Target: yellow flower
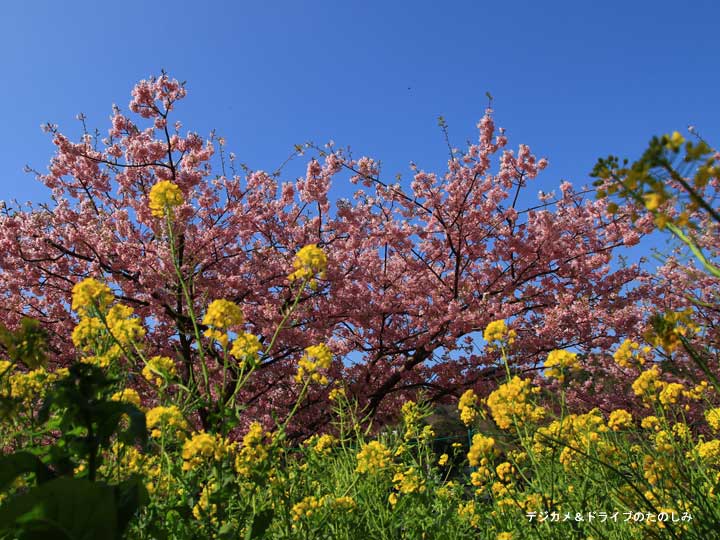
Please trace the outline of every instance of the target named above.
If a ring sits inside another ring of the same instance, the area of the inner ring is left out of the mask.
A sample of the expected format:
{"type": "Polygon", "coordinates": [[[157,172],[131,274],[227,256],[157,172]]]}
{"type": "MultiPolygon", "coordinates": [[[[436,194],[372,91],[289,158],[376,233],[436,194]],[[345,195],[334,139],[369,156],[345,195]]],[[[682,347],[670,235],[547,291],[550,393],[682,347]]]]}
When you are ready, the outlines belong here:
{"type": "Polygon", "coordinates": [[[475,407],[479,399],[472,389],[469,389],[464,392],[460,398],[458,405],[458,409],[460,412],[461,421],[467,426],[471,424],[476,418],[478,413],[475,407]]]}
{"type": "Polygon", "coordinates": [[[163,380],[168,380],[177,376],[177,373],[174,361],[168,357],[155,356],[151,358],[143,369],[142,374],[145,379],[157,386],[161,386],[163,384],[163,380]]]}
{"type": "Polygon", "coordinates": [[[509,429],[514,419],[521,427],[526,421],[534,422],[542,419],[545,413],[544,408],[528,403],[528,397],[537,390],[531,388],[531,381],[514,376],[511,381],[502,385],[488,396],[487,404],[497,425],[501,429],[509,429]]]}
{"type": "Polygon", "coordinates": [[[655,416],[651,415],[646,417],[641,420],[641,427],[644,429],[653,430],[657,431],[658,429],[659,431],[660,423],[659,419],[655,416]]]}
{"type": "Polygon", "coordinates": [[[378,441],[371,441],[365,445],[357,455],[357,462],[356,472],[363,474],[364,473],[374,474],[387,468],[391,462],[391,454],[389,449],[384,445],[378,441]]]}
{"type": "Polygon", "coordinates": [[[307,496],[293,506],[290,513],[293,521],[299,521],[304,518],[310,518],[325,502],[326,498],[324,497],[319,499],[314,496],[307,496]]]}
{"type": "Polygon", "coordinates": [[[421,410],[417,403],[411,400],[409,400],[403,404],[401,410],[403,417],[403,421],[407,427],[414,426],[421,420],[422,416],[421,410]]]}
{"type": "Polygon", "coordinates": [[[497,320],[489,323],[485,328],[483,336],[486,342],[501,341],[507,338],[509,344],[513,343],[516,336],[516,332],[508,329],[504,320],[497,320]]]}
{"type": "Polygon", "coordinates": [[[333,446],[338,442],[336,438],[329,434],[316,435],[318,434],[312,436],[303,443],[311,447],[316,454],[327,456],[331,451],[333,446]]]}
{"type": "Polygon", "coordinates": [[[219,461],[225,453],[226,449],[226,445],[218,436],[199,431],[184,443],[182,451],[182,457],[184,461],[182,470],[187,471],[195,468],[211,460],[219,461]]]}
{"type": "Polygon", "coordinates": [[[181,439],[185,438],[184,432],[189,429],[187,422],[179,409],[175,405],[169,406],[159,406],[149,410],[146,414],[146,423],[152,437],[157,438],[161,437],[163,427],[175,428],[175,435],[181,439]]]}
{"type": "Polygon", "coordinates": [[[315,275],[319,275],[321,279],[325,279],[325,273],[327,266],[327,255],[315,244],[311,244],[303,247],[296,255],[293,264],[295,270],[287,277],[291,281],[304,281],[309,280],[309,283],[312,288],[316,287],[315,275]]]}
{"type": "Polygon", "coordinates": [[[666,214],[660,213],[658,213],[653,220],[656,226],[661,230],[665,228],[667,224],[671,221],[670,217],[666,214]]]}
{"type": "Polygon", "coordinates": [[[646,208],[651,211],[655,210],[663,203],[663,198],[661,194],[657,193],[650,193],[643,196],[643,197],[646,208]]]}
{"type": "Polygon", "coordinates": [[[447,463],[449,458],[448,454],[445,453],[441,455],[438,460],[438,465],[441,466],[445,466],[447,463]]]}
{"type": "Polygon", "coordinates": [[[251,476],[253,472],[257,472],[269,457],[269,453],[264,440],[272,435],[268,432],[263,432],[262,425],[258,422],[252,422],[242,441],[242,446],[235,459],[235,471],[242,476],[247,477],[251,476]]]}
{"type": "Polygon", "coordinates": [[[111,303],[114,298],[113,294],[108,286],[92,278],[88,278],[74,285],[72,295],[72,309],[76,311],[87,313],[89,309],[96,307],[103,313],[107,306],[111,303]]]}
{"type": "Polygon", "coordinates": [[[692,389],[683,392],[684,397],[690,400],[697,401],[701,400],[704,394],[708,392],[709,388],[709,383],[706,381],[702,381],[692,389]]]}
{"type": "Polygon", "coordinates": [[[652,329],[647,332],[645,336],[647,340],[655,346],[662,346],[667,352],[671,352],[678,348],[682,343],[681,338],[698,331],[700,327],[690,319],[693,314],[693,308],[688,308],[681,311],[669,311],[661,315],[656,315],[651,318],[652,329]]]}
{"type": "Polygon", "coordinates": [[[200,497],[197,503],[192,509],[192,513],[196,520],[200,520],[204,518],[209,518],[212,524],[216,524],[218,519],[214,516],[217,512],[217,504],[210,504],[210,497],[217,488],[217,485],[207,485],[202,489],[200,497]]]}
{"type": "Polygon", "coordinates": [[[397,472],[392,479],[396,489],[402,494],[423,493],[425,489],[424,481],[414,467],[410,467],[403,472],[397,472]]]}
{"type": "Polygon", "coordinates": [[[695,449],[699,457],[708,464],[716,466],[720,463],[720,440],[716,439],[706,442],[701,442],[696,445],[695,449]]]}
{"type": "Polygon", "coordinates": [[[298,362],[298,370],[295,376],[295,381],[299,383],[304,381],[306,377],[310,377],[311,380],[322,384],[327,384],[328,380],[325,376],[319,373],[319,369],[328,369],[332,363],[332,353],[328,347],[324,344],[320,344],[305,348],[305,354],[298,362]]]}
{"type": "Polygon", "coordinates": [[[507,483],[511,481],[515,472],[515,469],[511,463],[507,462],[503,462],[496,467],[496,474],[500,480],[507,483]]]}
{"type": "Polygon", "coordinates": [[[334,388],[329,392],[328,399],[333,402],[337,402],[338,401],[342,398],[346,396],[346,393],[344,388],[338,387],[340,388],[334,388]]]}
{"type": "Polygon", "coordinates": [[[50,386],[57,378],[56,374],[47,372],[43,367],[27,372],[16,372],[9,375],[10,395],[28,405],[35,400],[43,398],[47,390],[50,386]]]}
{"type": "Polygon", "coordinates": [[[546,369],[544,374],[548,377],[554,377],[563,382],[565,373],[571,369],[579,369],[578,355],[564,350],[554,350],[549,353],[544,365],[546,369]]]}
{"type": "Polygon", "coordinates": [[[141,400],[139,395],[136,390],[131,388],[127,388],[115,393],[111,396],[111,400],[129,403],[136,406],[139,410],[141,407],[141,400]]]}
{"type": "Polygon", "coordinates": [[[685,140],[683,136],[677,131],[674,131],[670,136],[666,135],[664,136],[665,144],[666,148],[670,150],[676,151],[680,149],[680,147],[684,144],[685,140]]]}
{"type": "Polygon", "coordinates": [[[513,533],[511,532],[502,532],[497,535],[496,540],[513,540],[513,533]]]}
{"type": "Polygon", "coordinates": [[[102,338],[105,327],[100,318],[92,317],[82,317],[79,322],[75,327],[72,334],[72,340],[75,347],[82,351],[88,352],[94,348],[99,346],[102,338]]]}
{"type": "Polygon", "coordinates": [[[615,431],[619,431],[628,428],[632,426],[632,415],[624,409],[619,409],[611,412],[609,417],[608,424],[609,428],[615,431]]]}
{"type": "Polygon", "coordinates": [[[357,505],[353,498],[348,496],[343,496],[335,498],[332,502],[333,507],[336,509],[348,511],[348,512],[354,509],[357,505]]]}
{"type": "Polygon", "coordinates": [[[480,466],[483,458],[487,458],[493,453],[495,444],[494,438],[478,433],[473,436],[472,443],[467,456],[470,465],[474,467],[480,466]]]}
{"type": "Polygon", "coordinates": [[[151,189],[149,196],[150,201],[149,205],[152,215],[156,217],[164,217],[166,210],[169,211],[174,207],[180,206],[183,202],[182,192],[178,186],[170,181],[165,180],[156,183],[151,189]]]}
{"type": "Polygon", "coordinates": [[[632,388],[635,394],[636,395],[642,397],[644,401],[649,402],[653,400],[656,396],[657,391],[663,387],[663,383],[659,380],[660,372],[657,365],[653,365],[651,368],[641,373],[639,377],[632,383],[632,388]]]}
{"type": "Polygon", "coordinates": [[[458,513],[459,517],[475,528],[478,528],[480,525],[480,516],[476,513],[475,502],[471,500],[467,502],[459,505],[458,509],[458,513]]]}
{"type": "Polygon", "coordinates": [[[137,343],[145,334],[145,330],[142,326],[140,320],[132,317],[133,313],[133,309],[128,306],[117,304],[110,309],[106,318],[107,325],[113,337],[123,346],[127,346],[133,343],[137,343]]]}
{"type": "Polygon", "coordinates": [[[242,324],[244,320],[243,312],[239,306],[231,301],[223,299],[217,299],[210,304],[204,317],[202,323],[210,327],[203,333],[207,337],[219,341],[223,347],[227,346],[229,339],[227,331],[242,324]]]}
{"type": "Polygon", "coordinates": [[[714,408],[705,412],[705,417],[708,424],[712,430],[717,432],[720,431],[720,408],[714,408]]]}
{"type": "Polygon", "coordinates": [[[667,383],[661,391],[659,395],[659,401],[664,405],[676,404],[684,389],[683,385],[678,383],[667,383]]]}
{"type": "MultiPolygon", "coordinates": [[[[613,355],[615,361],[620,367],[629,368],[644,364],[645,360],[640,354],[640,348],[638,343],[629,339],[625,339],[623,342],[613,355]]],[[[649,348],[645,348],[641,351],[645,353],[649,352],[649,348]]]]}
{"type": "Polygon", "coordinates": [[[233,342],[230,352],[230,355],[237,359],[247,359],[253,363],[257,361],[258,353],[261,349],[261,344],[257,336],[249,333],[241,332],[233,342]]]}

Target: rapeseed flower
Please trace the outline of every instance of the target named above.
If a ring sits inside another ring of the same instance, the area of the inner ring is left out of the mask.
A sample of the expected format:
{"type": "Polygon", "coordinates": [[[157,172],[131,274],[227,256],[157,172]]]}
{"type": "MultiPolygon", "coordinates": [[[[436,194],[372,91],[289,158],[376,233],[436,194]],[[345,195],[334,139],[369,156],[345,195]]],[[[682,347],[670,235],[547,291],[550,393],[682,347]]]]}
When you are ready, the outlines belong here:
{"type": "Polygon", "coordinates": [[[397,472],[393,477],[393,483],[396,490],[402,494],[423,493],[425,492],[425,481],[414,467],[410,467],[403,471],[397,472]]]}
{"type": "Polygon", "coordinates": [[[150,436],[154,438],[160,438],[162,434],[162,428],[175,428],[175,436],[181,439],[185,439],[185,433],[189,428],[187,422],[178,407],[173,405],[169,406],[160,406],[150,409],[146,414],[146,423],[147,427],[150,431],[150,436]]]}
{"type": "Polygon", "coordinates": [[[179,206],[183,203],[183,196],[179,187],[175,184],[166,180],[158,182],[151,188],[149,196],[149,205],[152,215],[156,217],[163,217],[166,211],[170,211],[173,208],[179,206]]]}
{"type": "Polygon", "coordinates": [[[378,441],[371,441],[363,446],[357,456],[357,463],[356,472],[363,474],[365,473],[374,474],[388,468],[391,463],[391,454],[389,449],[384,445],[378,441]]]}
{"type": "Polygon", "coordinates": [[[614,431],[619,431],[623,429],[626,429],[632,426],[632,421],[633,421],[631,413],[630,413],[623,409],[618,409],[611,412],[609,418],[608,423],[608,427],[614,431]]]}
{"type": "Polygon", "coordinates": [[[332,363],[332,353],[328,347],[324,344],[311,346],[306,348],[303,356],[298,362],[298,370],[295,376],[295,381],[301,383],[308,377],[313,381],[322,384],[327,384],[328,380],[326,376],[319,373],[319,369],[328,369],[332,363]]]}
{"type": "Polygon", "coordinates": [[[159,387],[162,385],[164,380],[169,380],[177,376],[177,373],[174,361],[168,357],[160,356],[155,356],[150,359],[142,370],[142,374],[145,379],[159,387]]]}
{"type": "Polygon", "coordinates": [[[468,427],[474,421],[478,414],[477,410],[475,408],[478,402],[478,398],[472,389],[467,389],[462,395],[458,403],[458,409],[460,412],[461,421],[468,427]]]}
{"type": "Polygon", "coordinates": [[[87,278],[73,286],[72,297],[72,309],[85,314],[92,308],[96,308],[103,312],[107,308],[114,298],[112,292],[108,286],[92,278],[87,278]]]}
{"type": "Polygon", "coordinates": [[[184,461],[182,468],[183,471],[192,470],[212,460],[219,461],[226,454],[227,446],[219,436],[203,432],[199,432],[194,434],[191,438],[185,441],[182,451],[182,457],[184,461]]]}
{"type": "Polygon", "coordinates": [[[563,350],[554,350],[549,353],[544,365],[546,369],[545,371],[545,375],[550,378],[557,378],[561,383],[564,379],[566,373],[570,370],[574,370],[579,368],[578,355],[574,353],[563,350]]]}
{"type": "Polygon", "coordinates": [[[488,342],[497,341],[502,341],[507,339],[508,343],[513,344],[517,334],[514,330],[509,330],[504,320],[496,320],[489,323],[486,327],[483,334],[484,339],[488,342]]]}
{"type": "Polygon", "coordinates": [[[509,429],[515,420],[520,426],[527,422],[536,422],[545,416],[545,410],[541,407],[528,402],[530,395],[540,390],[532,387],[529,380],[515,376],[508,382],[502,385],[488,396],[487,404],[497,425],[501,429],[509,429]]]}
{"type": "Polygon", "coordinates": [[[323,250],[315,244],[311,244],[305,246],[299,250],[294,259],[293,266],[295,269],[288,277],[289,281],[308,281],[309,285],[314,289],[318,286],[315,277],[317,275],[324,280],[327,267],[327,257],[323,250]]]}
{"type": "Polygon", "coordinates": [[[493,454],[494,450],[495,442],[494,438],[478,433],[473,436],[471,445],[467,457],[471,466],[476,467],[481,466],[483,458],[488,458],[493,454]]]}
{"type": "Polygon", "coordinates": [[[136,390],[131,388],[127,388],[115,393],[111,397],[111,401],[117,401],[131,404],[135,406],[139,409],[141,408],[141,400],[139,395],[136,390]]]}
{"type": "Polygon", "coordinates": [[[237,359],[242,359],[253,364],[257,361],[259,351],[261,350],[262,346],[257,336],[253,334],[241,332],[234,341],[230,350],[230,355],[237,359]]]}
{"type": "Polygon", "coordinates": [[[720,431],[720,408],[713,408],[705,412],[705,418],[708,424],[712,430],[716,432],[720,431]]]}
{"type": "Polygon", "coordinates": [[[227,331],[244,323],[244,316],[242,310],[238,305],[231,301],[223,299],[216,299],[208,307],[207,312],[201,323],[210,327],[203,333],[206,337],[217,340],[223,347],[227,346],[229,339],[227,331]]]}

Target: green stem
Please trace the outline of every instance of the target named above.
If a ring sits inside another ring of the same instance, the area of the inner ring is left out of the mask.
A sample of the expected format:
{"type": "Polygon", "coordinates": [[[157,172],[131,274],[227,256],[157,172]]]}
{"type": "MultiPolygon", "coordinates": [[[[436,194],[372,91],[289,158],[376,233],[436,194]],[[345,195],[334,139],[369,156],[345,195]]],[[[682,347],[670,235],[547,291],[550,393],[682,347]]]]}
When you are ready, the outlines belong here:
{"type": "Polygon", "coordinates": [[[189,316],[192,322],[194,333],[198,347],[198,351],[200,359],[206,396],[211,396],[209,381],[209,374],[206,361],[199,330],[193,308],[193,303],[181,271],[176,251],[175,240],[172,225],[172,215],[169,209],[166,209],[166,221],[168,233],[168,237],[174,269],[182,289],[187,306],[189,316]]]}

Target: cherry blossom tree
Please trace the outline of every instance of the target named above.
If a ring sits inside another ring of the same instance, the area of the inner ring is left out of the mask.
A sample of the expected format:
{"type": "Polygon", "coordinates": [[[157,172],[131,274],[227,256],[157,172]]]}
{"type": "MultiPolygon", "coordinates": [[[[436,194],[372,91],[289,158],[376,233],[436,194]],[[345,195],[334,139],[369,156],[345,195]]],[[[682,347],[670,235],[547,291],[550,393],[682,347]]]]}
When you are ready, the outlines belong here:
{"type": "MultiPolygon", "coordinates": [[[[169,180],[181,189],[184,202],[175,211],[178,262],[190,290],[194,313],[201,314],[213,299],[224,298],[238,303],[245,314],[246,328],[267,344],[299,286],[288,280],[294,255],[303,245],[316,244],[328,254],[327,273],[314,290],[307,288],[269,355],[263,356],[253,378],[241,395],[249,417],[265,417],[293,402],[297,389],[293,379],[303,348],[325,341],[336,356],[328,374],[330,385],[341,384],[376,416],[389,413],[400,398],[421,391],[435,401],[458,394],[471,385],[481,392],[500,376],[497,353],[483,348],[476,337],[491,320],[504,319],[519,335],[512,350],[512,370],[534,374],[550,350],[569,347],[584,354],[607,350],[642,321],[645,286],[627,287],[643,275],[637,265],[611,269],[613,248],[636,244],[644,231],[623,213],[608,213],[606,200],[590,200],[564,181],[556,194],[542,194],[534,207],[518,208],[519,196],[548,164],[523,145],[511,151],[504,130],[496,128],[490,108],[478,123],[479,139],[462,151],[450,149],[446,171],[428,172],[413,165],[410,185],[383,180],[377,161],[334,147],[298,146],[297,155],[310,155],[305,176],[292,181],[260,170],[238,171],[221,138],[188,132],[174,118],[176,105],[187,95],[184,85],[164,74],[136,84],[127,114],[115,106],[107,136],[87,132],[74,143],[54,125],[46,125],[56,149],[47,172],[36,175],[52,193],[51,204],[6,206],[0,218],[0,319],[12,328],[25,315],[39,319],[52,336],[50,344],[54,362],[68,362],[74,353],[70,336],[76,320],[69,307],[72,286],[89,275],[110,283],[118,300],[134,308],[147,322],[150,353],[172,356],[186,381],[198,366],[189,310],[175,274],[163,222],[150,211],[147,195],[155,183],[169,180]],[[330,201],[331,184],[349,181],[359,186],[352,200],[330,201]]],[[[300,416],[306,428],[315,429],[327,421],[327,387],[315,386],[300,416]]]]}

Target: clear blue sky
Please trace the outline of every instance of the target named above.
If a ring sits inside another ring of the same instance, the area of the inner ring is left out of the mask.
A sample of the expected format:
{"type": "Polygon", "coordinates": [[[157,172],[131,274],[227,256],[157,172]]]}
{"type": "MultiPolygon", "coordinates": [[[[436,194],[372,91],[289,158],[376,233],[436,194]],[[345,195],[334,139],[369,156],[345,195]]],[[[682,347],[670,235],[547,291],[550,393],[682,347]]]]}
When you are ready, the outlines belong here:
{"type": "Polygon", "coordinates": [[[48,1],[3,2],[0,13],[0,111],[4,126],[0,133],[0,199],[40,200],[48,194],[23,168],[26,163],[43,171],[54,149],[39,125],[50,120],[71,133],[77,133],[76,113],[85,112],[90,126],[106,130],[112,102],[126,109],[134,82],[165,69],[174,77],[187,81],[188,96],[175,115],[189,129],[206,135],[213,127],[228,140],[228,148],[254,169],[275,170],[296,144],[309,140],[351,145],[357,155],[369,155],[381,160],[388,178],[401,171],[407,177],[410,159],[427,168],[442,168],[447,155],[436,117],[443,115],[449,123],[455,147],[476,136],[475,125],[486,105],[486,90],[495,96],[496,123],[507,128],[511,144],[528,143],[537,155],[549,157],[550,166],[530,192],[555,190],[563,178],[579,186],[589,181],[587,175],[597,157],[612,153],[636,157],[653,134],[685,129],[692,122],[709,141],[720,142],[718,4],[713,2],[618,1],[574,2],[408,2],[246,2],[48,1]]]}

